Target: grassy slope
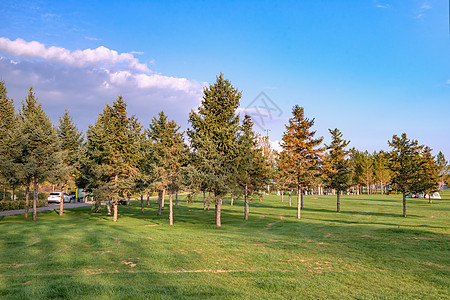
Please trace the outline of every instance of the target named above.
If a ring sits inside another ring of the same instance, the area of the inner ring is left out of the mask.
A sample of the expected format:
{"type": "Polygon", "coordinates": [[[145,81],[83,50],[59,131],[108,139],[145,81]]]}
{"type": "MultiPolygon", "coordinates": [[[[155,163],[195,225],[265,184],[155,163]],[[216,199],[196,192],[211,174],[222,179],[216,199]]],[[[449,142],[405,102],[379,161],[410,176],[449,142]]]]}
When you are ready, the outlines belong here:
{"type": "Polygon", "coordinates": [[[0,218],[0,298],[32,299],[58,297],[82,299],[139,298],[312,298],[444,298],[450,297],[450,238],[450,192],[441,199],[430,205],[423,199],[408,199],[407,218],[401,217],[401,198],[397,196],[343,196],[341,204],[342,213],[335,213],[335,198],[331,196],[306,196],[301,221],[295,219],[295,207],[288,207],[286,196],[283,204],[277,196],[266,197],[261,204],[255,199],[251,204],[249,220],[244,223],[242,201],[231,207],[227,198],[222,213],[223,228],[215,228],[214,209],[204,213],[201,201],[188,205],[182,202],[175,210],[175,227],[168,226],[168,206],[161,217],[156,216],[157,207],[154,200],[144,215],[140,215],[140,203],[135,202],[129,207],[119,207],[119,222],[113,223],[106,213],[94,214],[88,207],[66,211],[61,218],[55,212],[39,213],[37,222],[25,221],[22,215],[0,218]]]}

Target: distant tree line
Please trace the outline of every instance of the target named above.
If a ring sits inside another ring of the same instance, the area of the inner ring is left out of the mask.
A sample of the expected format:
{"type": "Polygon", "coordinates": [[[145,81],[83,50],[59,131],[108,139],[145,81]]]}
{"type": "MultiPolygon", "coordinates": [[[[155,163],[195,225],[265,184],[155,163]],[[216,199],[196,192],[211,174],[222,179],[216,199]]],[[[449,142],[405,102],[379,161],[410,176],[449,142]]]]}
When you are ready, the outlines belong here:
{"type": "MultiPolygon", "coordinates": [[[[12,200],[18,187],[25,188],[25,219],[31,204],[33,208],[33,220],[36,220],[36,208],[38,185],[47,182],[58,185],[64,193],[68,186],[75,184],[96,200],[95,210],[99,211],[102,202],[106,204],[107,212],[117,222],[119,204],[130,200],[132,196],[140,196],[141,210],[144,214],[144,198],[154,192],[158,194],[158,216],[165,207],[165,196],[169,195],[169,224],[174,222],[174,205],[178,206],[178,191],[186,191],[188,203],[197,194],[203,195],[204,210],[208,210],[212,201],[215,207],[216,225],[221,227],[221,209],[225,195],[231,195],[231,206],[236,196],[244,198],[244,219],[248,220],[250,200],[274,189],[280,192],[282,202],[287,191],[290,205],[292,192],[297,195],[297,218],[301,219],[301,210],[304,206],[303,195],[330,193],[337,195],[337,212],[341,209],[340,198],[341,194],[382,193],[399,192],[403,194],[403,215],[406,216],[406,195],[421,193],[431,195],[446,180],[449,173],[449,165],[441,151],[435,158],[431,153],[431,149],[407,138],[406,134],[394,135],[388,143],[392,150],[369,153],[347,148],[350,142],[343,139],[343,135],[337,128],[329,130],[332,139],[329,145],[323,145],[323,137],[315,137],[314,120],[306,118],[302,107],[295,105],[283,136],[279,154],[270,147],[269,139],[254,133],[251,117],[245,114],[242,121],[237,113],[242,93],[220,74],[214,83],[204,89],[200,106],[189,114],[190,127],[187,131],[187,140],[179,125],[161,111],[145,129],[135,116],[128,116],[126,101],[120,95],[111,106],[107,104],[94,124],[90,124],[84,136],[79,130],[66,109],[57,126],[52,125],[31,87],[17,112],[12,99],[8,98],[4,80],[0,82],[0,178],[3,189],[2,201],[6,201],[6,190],[12,190],[12,200]],[[29,190],[33,196],[30,205],[29,190]]],[[[63,215],[63,200],[58,211],[63,215]]]]}

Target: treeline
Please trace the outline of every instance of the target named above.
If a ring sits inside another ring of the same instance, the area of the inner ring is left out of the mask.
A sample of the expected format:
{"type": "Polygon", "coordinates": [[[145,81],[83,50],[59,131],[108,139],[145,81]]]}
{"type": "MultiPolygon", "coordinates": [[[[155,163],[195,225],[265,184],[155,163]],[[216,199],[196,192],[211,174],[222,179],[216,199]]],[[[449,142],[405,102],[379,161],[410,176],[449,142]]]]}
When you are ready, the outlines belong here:
{"type": "MultiPolygon", "coordinates": [[[[177,205],[178,191],[187,191],[189,202],[196,193],[203,193],[204,209],[208,209],[211,201],[215,204],[216,225],[221,227],[221,209],[224,196],[231,194],[232,206],[234,197],[244,197],[244,219],[248,219],[250,199],[274,189],[281,192],[282,201],[285,192],[297,194],[297,217],[300,219],[304,193],[322,193],[326,190],[337,195],[337,211],[340,211],[340,194],[360,194],[363,186],[368,194],[378,190],[383,194],[395,189],[403,194],[404,217],[406,214],[406,195],[413,193],[433,193],[448,174],[448,164],[441,152],[436,158],[431,155],[431,149],[407,138],[406,133],[399,136],[394,135],[389,144],[393,151],[387,153],[382,151],[371,154],[347,148],[349,144],[338,129],[330,130],[332,140],[330,145],[323,145],[323,137],[315,138],[314,120],[305,117],[303,108],[295,105],[283,136],[282,151],[277,153],[271,149],[268,137],[259,136],[254,132],[252,119],[246,114],[242,120],[236,112],[242,94],[220,73],[215,83],[204,89],[203,99],[197,111],[191,111],[189,115],[190,128],[186,132],[187,140],[179,125],[161,111],[145,129],[137,118],[127,114],[127,105],[122,97],[118,97],[111,106],[107,105],[94,124],[90,125],[83,137],[67,111],[60,117],[58,126],[54,126],[39,104],[32,87],[22,102],[21,108],[16,112],[12,99],[8,98],[4,80],[0,82],[0,156],[0,176],[3,187],[12,190],[13,198],[17,187],[25,187],[26,219],[30,202],[29,191],[33,191],[33,220],[36,220],[36,209],[38,185],[47,182],[61,186],[63,192],[70,184],[75,184],[94,198],[98,209],[102,201],[106,201],[108,214],[117,222],[118,204],[134,195],[140,195],[142,213],[144,213],[144,196],[158,191],[159,216],[164,208],[165,195],[169,195],[169,223],[173,224],[173,196],[177,205]]],[[[63,212],[63,201],[60,202],[60,216],[63,212]]]]}

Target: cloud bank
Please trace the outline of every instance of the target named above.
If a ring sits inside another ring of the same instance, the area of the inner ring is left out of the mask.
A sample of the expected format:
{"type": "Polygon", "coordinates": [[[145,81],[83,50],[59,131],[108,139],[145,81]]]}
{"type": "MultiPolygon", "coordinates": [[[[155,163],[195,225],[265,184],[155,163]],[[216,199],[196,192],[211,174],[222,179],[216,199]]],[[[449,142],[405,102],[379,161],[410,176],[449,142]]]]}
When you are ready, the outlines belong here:
{"type": "Polygon", "coordinates": [[[181,78],[159,74],[151,71],[146,64],[140,63],[133,53],[120,53],[102,46],[95,49],[88,49],[71,51],[61,47],[48,46],[36,41],[28,42],[22,39],[11,40],[0,36],[0,74],[6,82],[9,95],[15,99],[16,103],[25,97],[27,89],[32,85],[36,91],[39,101],[43,104],[46,111],[54,122],[62,115],[64,108],[68,106],[70,112],[81,128],[87,128],[88,123],[94,123],[105,104],[110,103],[119,95],[123,95],[129,106],[131,113],[135,113],[146,127],[152,117],[162,110],[184,127],[190,110],[198,106],[202,95],[203,83],[181,78]]]}

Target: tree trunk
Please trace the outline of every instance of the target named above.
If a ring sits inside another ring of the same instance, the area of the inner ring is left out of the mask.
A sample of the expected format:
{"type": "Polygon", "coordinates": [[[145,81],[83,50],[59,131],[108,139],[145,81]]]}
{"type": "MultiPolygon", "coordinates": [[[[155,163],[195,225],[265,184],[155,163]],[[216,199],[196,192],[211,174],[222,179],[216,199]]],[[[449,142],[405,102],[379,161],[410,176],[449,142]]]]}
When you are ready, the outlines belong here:
{"type": "Polygon", "coordinates": [[[384,186],[383,185],[383,181],[381,181],[380,184],[380,191],[381,195],[385,194],[383,192],[384,186]]]}
{"type": "Polygon", "coordinates": [[[37,219],[37,207],[38,187],[37,180],[35,177],[34,181],[33,192],[33,218],[32,216],[33,221],[36,221],[37,219]]]}
{"type": "Polygon", "coordinates": [[[406,217],[406,195],[403,191],[402,196],[403,194],[403,217],[406,217]]]}
{"type": "Polygon", "coordinates": [[[178,191],[176,191],[175,198],[175,207],[178,207],[178,191]]]}
{"type": "Polygon", "coordinates": [[[25,219],[29,218],[28,217],[29,203],[29,184],[27,183],[25,191],[25,219]]]}
{"type": "Polygon", "coordinates": [[[15,201],[15,185],[12,185],[12,201],[15,201]]]}
{"type": "Polygon", "coordinates": [[[141,212],[143,215],[144,211],[144,202],[143,195],[142,193],[140,197],[141,199],[141,212]]]}
{"type": "Polygon", "coordinates": [[[3,201],[7,200],[6,199],[6,185],[3,185],[3,201]]]}
{"type": "Polygon", "coordinates": [[[150,206],[150,201],[149,197],[150,197],[148,193],[147,196],[147,206],[150,206]]]}
{"type": "Polygon", "coordinates": [[[62,185],[61,192],[61,198],[59,210],[59,216],[62,216],[63,215],[64,199],[64,187],[66,186],[62,185]]]}
{"type": "Polygon", "coordinates": [[[173,199],[172,192],[169,192],[169,225],[172,226],[173,224],[173,199]]]}
{"type": "Polygon", "coordinates": [[[300,219],[301,217],[301,197],[302,195],[300,186],[298,186],[297,191],[297,219],[300,219]]]}
{"type": "Polygon", "coordinates": [[[162,190],[159,190],[158,193],[158,211],[157,215],[160,216],[162,212],[162,194],[163,194],[162,190]]]}
{"type": "Polygon", "coordinates": [[[215,203],[215,207],[216,225],[217,227],[221,227],[221,213],[222,197],[217,197],[215,203]]]}
{"type": "Polygon", "coordinates": [[[289,194],[289,206],[291,207],[292,206],[291,195],[292,191],[290,189],[289,194]]]}
{"type": "Polygon", "coordinates": [[[284,192],[282,189],[281,194],[281,202],[284,202],[284,192]]]}
{"type": "Polygon", "coordinates": [[[249,207],[248,190],[248,186],[246,183],[245,188],[245,201],[244,216],[244,220],[248,220],[249,207]]]}
{"type": "Polygon", "coordinates": [[[113,203],[113,221],[116,222],[117,222],[118,214],[118,205],[113,203]]]}
{"type": "Polygon", "coordinates": [[[204,205],[204,211],[206,211],[206,202],[205,191],[203,191],[203,195],[204,205]]]}
{"type": "Polygon", "coordinates": [[[303,189],[301,189],[300,191],[301,197],[300,195],[301,199],[301,209],[305,208],[304,207],[303,202],[303,189]]]}
{"type": "Polygon", "coordinates": [[[166,192],[164,188],[162,191],[161,204],[162,210],[164,209],[165,199],[165,192],[166,192]]]}
{"type": "Polygon", "coordinates": [[[431,194],[428,195],[429,201],[429,203],[432,203],[431,196],[431,194]]]}
{"type": "Polygon", "coordinates": [[[207,201],[207,209],[209,212],[210,206],[211,193],[209,191],[209,195],[207,201]]]}
{"type": "Polygon", "coordinates": [[[127,200],[127,207],[129,207],[130,203],[130,197],[128,197],[127,200]]]}
{"type": "Polygon", "coordinates": [[[234,200],[234,196],[232,192],[231,197],[231,204],[230,202],[231,206],[233,206],[234,200]]]}
{"type": "Polygon", "coordinates": [[[106,202],[107,210],[107,215],[110,216],[111,216],[111,200],[109,199],[108,198],[106,202]]]}
{"type": "Polygon", "coordinates": [[[259,202],[262,202],[262,193],[260,193],[259,196],[259,202]]]}
{"type": "Polygon", "coordinates": [[[340,194],[338,191],[337,196],[337,212],[340,212],[340,194]]]}

